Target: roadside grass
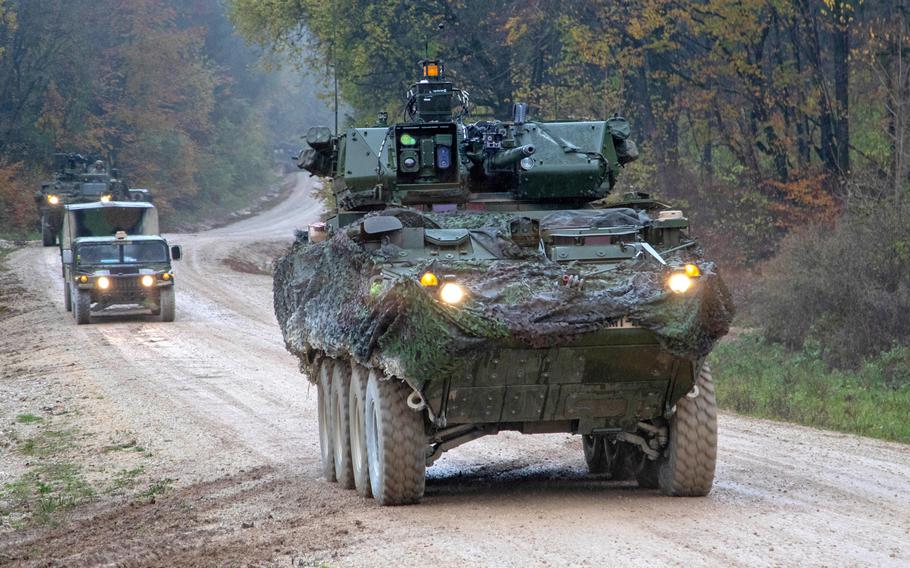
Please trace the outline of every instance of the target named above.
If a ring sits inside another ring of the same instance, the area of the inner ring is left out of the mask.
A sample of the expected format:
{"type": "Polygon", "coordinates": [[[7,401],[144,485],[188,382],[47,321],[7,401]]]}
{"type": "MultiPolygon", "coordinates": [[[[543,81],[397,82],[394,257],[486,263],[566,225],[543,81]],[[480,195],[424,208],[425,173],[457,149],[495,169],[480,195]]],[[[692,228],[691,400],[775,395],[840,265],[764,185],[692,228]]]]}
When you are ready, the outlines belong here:
{"type": "Polygon", "coordinates": [[[710,358],[720,408],[746,415],[784,421],[910,444],[910,357],[910,349],[898,347],[866,362],[856,371],[831,369],[811,346],[801,352],[792,352],[779,345],[767,343],[756,334],[747,334],[718,345],[710,358]]]}
{"type": "Polygon", "coordinates": [[[16,422],[22,424],[30,424],[39,422],[43,422],[43,418],[29,413],[21,414],[16,416],[16,422]]]}
{"type": "Polygon", "coordinates": [[[22,528],[28,524],[50,524],[56,512],[70,509],[80,502],[92,496],[94,492],[85,480],[78,466],[67,462],[35,465],[25,474],[15,481],[0,488],[0,517],[7,518],[14,528],[22,528]]]}

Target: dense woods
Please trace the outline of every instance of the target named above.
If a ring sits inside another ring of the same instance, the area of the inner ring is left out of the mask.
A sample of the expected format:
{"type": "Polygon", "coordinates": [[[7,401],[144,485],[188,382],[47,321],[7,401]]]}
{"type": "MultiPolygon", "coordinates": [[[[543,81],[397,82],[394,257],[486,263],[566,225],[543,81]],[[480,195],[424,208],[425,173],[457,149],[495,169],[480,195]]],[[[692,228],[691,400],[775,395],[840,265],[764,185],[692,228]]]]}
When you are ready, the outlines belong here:
{"type": "Polygon", "coordinates": [[[41,180],[49,176],[54,151],[94,153],[118,166],[133,187],[149,187],[168,221],[190,219],[198,213],[245,205],[259,191],[270,183],[271,145],[304,127],[285,115],[281,121],[274,114],[295,110],[288,103],[306,98],[299,90],[286,94],[287,74],[266,73],[259,64],[259,55],[235,35],[220,0],[130,0],[1,0],[0,5],[0,234],[13,235],[34,229],[35,211],[32,195],[41,180]]]}

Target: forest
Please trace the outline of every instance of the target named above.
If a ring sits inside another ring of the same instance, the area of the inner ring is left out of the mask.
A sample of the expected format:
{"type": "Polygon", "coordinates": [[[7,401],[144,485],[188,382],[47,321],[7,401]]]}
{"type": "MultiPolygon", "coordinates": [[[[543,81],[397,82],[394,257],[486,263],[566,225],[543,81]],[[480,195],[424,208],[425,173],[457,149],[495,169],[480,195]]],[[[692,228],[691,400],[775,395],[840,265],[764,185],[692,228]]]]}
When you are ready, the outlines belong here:
{"type": "Polygon", "coordinates": [[[81,152],[109,160],[133,187],[150,188],[169,226],[193,220],[201,213],[242,208],[273,182],[272,144],[295,139],[310,116],[324,112],[322,102],[314,97],[315,88],[299,80],[294,72],[267,72],[257,52],[236,35],[220,0],[0,0],[0,236],[22,236],[34,231],[36,216],[33,193],[52,174],[54,152],[81,152]]]}
{"type": "Polygon", "coordinates": [[[370,122],[380,110],[401,118],[405,93],[423,57],[443,58],[450,78],[471,94],[474,119],[507,118],[511,103],[527,102],[533,118],[549,120],[607,117],[617,112],[630,120],[643,157],[620,175],[621,191],[644,190],[687,210],[695,232],[720,264],[736,298],[746,339],[722,346],[717,356],[722,404],[737,410],[901,439],[908,437],[901,419],[889,420],[887,432],[860,427],[843,401],[864,400],[865,408],[884,408],[880,401],[910,400],[910,203],[910,3],[854,0],[678,0],[502,1],[230,0],[231,15],[242,35],[276,57],[300,58],[330,70],[357,123],[370,122]],[[799,372],[826,383],[829,402],[810,380],[809,397],[796,397],[799,372]],[[831,369],[847,369],[847,375],[828,375],[831,369]]]}

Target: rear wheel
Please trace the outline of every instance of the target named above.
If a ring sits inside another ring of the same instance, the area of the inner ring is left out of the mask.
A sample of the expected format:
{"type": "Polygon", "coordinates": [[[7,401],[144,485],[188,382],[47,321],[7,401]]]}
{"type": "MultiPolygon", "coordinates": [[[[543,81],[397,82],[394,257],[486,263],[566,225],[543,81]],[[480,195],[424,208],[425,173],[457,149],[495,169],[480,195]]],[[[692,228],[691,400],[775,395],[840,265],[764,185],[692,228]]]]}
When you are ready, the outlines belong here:
{"type": "Polygon", "coordinates": [[[658,484],[662,493],[672,496],[703,496],[709,493],[713,484],[716,463],[717,449],[716,399],[712,376],[709,367],[705,364],[699,374],[693,391],[676,403],[676,411],[670,421],[668,445],[659,461],[658,474],[658,484]]]}
{"type": "Polygon", "coordinates": [[[73,293],[73,311],[77,325],[90,324],[91,294],[90,290],[82,290],[78,288],[74,288],[73,293]]]}
{"type": "Polygon", "coordinates": [[[352,465],[349,411],[349,403],[351,372],[350,365],[343,361],[336,361],[333,367],[331,392],[332,404],[332,417],[334,468],[336,479],[340,486],[345,489],[351,489],[355,487],[352,465]]]}
{"type": "Polygon", "coordinates": [[[366,437],[365,401],[368,378],[370,372],[367,368],[353,363],[350,383],[349,400],[349,425],[352,468],[354,484],[358,494],[362,497],[367,498],[372,497],[369,472],[366,437]]]}
{"type": "Polygon", "coordinates": [[[176,307],[174,287],[160,288],[159,305],[160,317],[162,322],[173,322],[175,319],[175,309],[176,307]]]}
{"type": "Polygon", "coordinates": [[[64,279],[64,306],[66,311],[68,312],[72,311],[73,307],[72,296],[72,291],[71,284],[64,279]]]}
{"type": "Polygon", "coordinates": [[[378,373],[374,372],[369,377],[366,394],[366,433],[370,480],[373,495],[381,505],[400,505],[418,503],[424,494],[426,473],[426,441],[422,414],[409,408],[406,400],[411,390],[403,381],[392,379],[383,380],[378,373]]]}
{"type": "Polygon", "coordinates": [[[41,220],[42,238],[42,243],[44,247],[54,246],[56,243],[56,234],[46,215],[43,215],[41,220]]]}
{"type": "Polygon", "coordinates": [[[331,483],[335,481],[334,455],[332,427],[331,380],[332,371],[334,364],[330,358],[324,358],[320,363],[317,376],[318,417],[320,442],[322,473],[324,478],[331,483]]]}
{"type": "Polygon", "coordinates": [[[593,435],[583,435],[582,442],[585,459],[590,473],[595,474],[609,473],[612,479],[620,479],[619,471],[624,467],[624,456],[621,443],[601,436],[593,435]]]}

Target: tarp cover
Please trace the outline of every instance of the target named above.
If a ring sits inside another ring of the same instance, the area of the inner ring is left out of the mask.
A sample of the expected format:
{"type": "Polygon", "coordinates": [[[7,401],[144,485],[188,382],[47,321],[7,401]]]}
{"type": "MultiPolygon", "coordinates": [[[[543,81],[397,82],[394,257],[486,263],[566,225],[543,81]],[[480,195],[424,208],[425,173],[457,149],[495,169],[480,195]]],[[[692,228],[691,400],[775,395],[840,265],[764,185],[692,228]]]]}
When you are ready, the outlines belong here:
{"type": "MultiPolygon", "coordinates": [[[[418,279],[434,261],[422,260],[401,264],[400,249],[391,244],[370,252],[358,243],[359,231],[339,230],[326,242],[310,244],[301,236],[277,263],[274,278],[274,307],[288,350],[298,356],[305,371],[314,352],[352,359],[418,383],[443,378],[461,372],[465,361],[490,348],[503,346],[539,348],[570,345],[582,336],[607,330],[623,317],[653,332],[663,347],[677,356],[695,359],[705,356],[728,330],[733,313],[732,298],[711,263],[703,260],[698,250],[680,251],[667,260],[696,262],[703,272],[695,289],[684,295],[674,295],[665,288],[668,271],[648,255],[618,264],[614,269],[586,278],[582,287],[565,286],[565,274],[589,275],[604,266],[569,266],[551,261],[537,249],[520,247],[510,240],[505,226],[516,214],[486,213],[425,214],[405,209],[381,212],[399,217],[405,227],[443,228],[468,227],[477,245],[500,252],[496,260],[435,261],[431,268],[435,274],[453,275],[468,291],[468,300],[456,307],[439,302],[430,290],[420,286],[418,279]]],[[[591,213],[606,226],[649,221],[632,210],[591,213]]],[[[541,219],[541,228],[567,222],[576,227],[578,218],[567,216],[541,219]]]]}

